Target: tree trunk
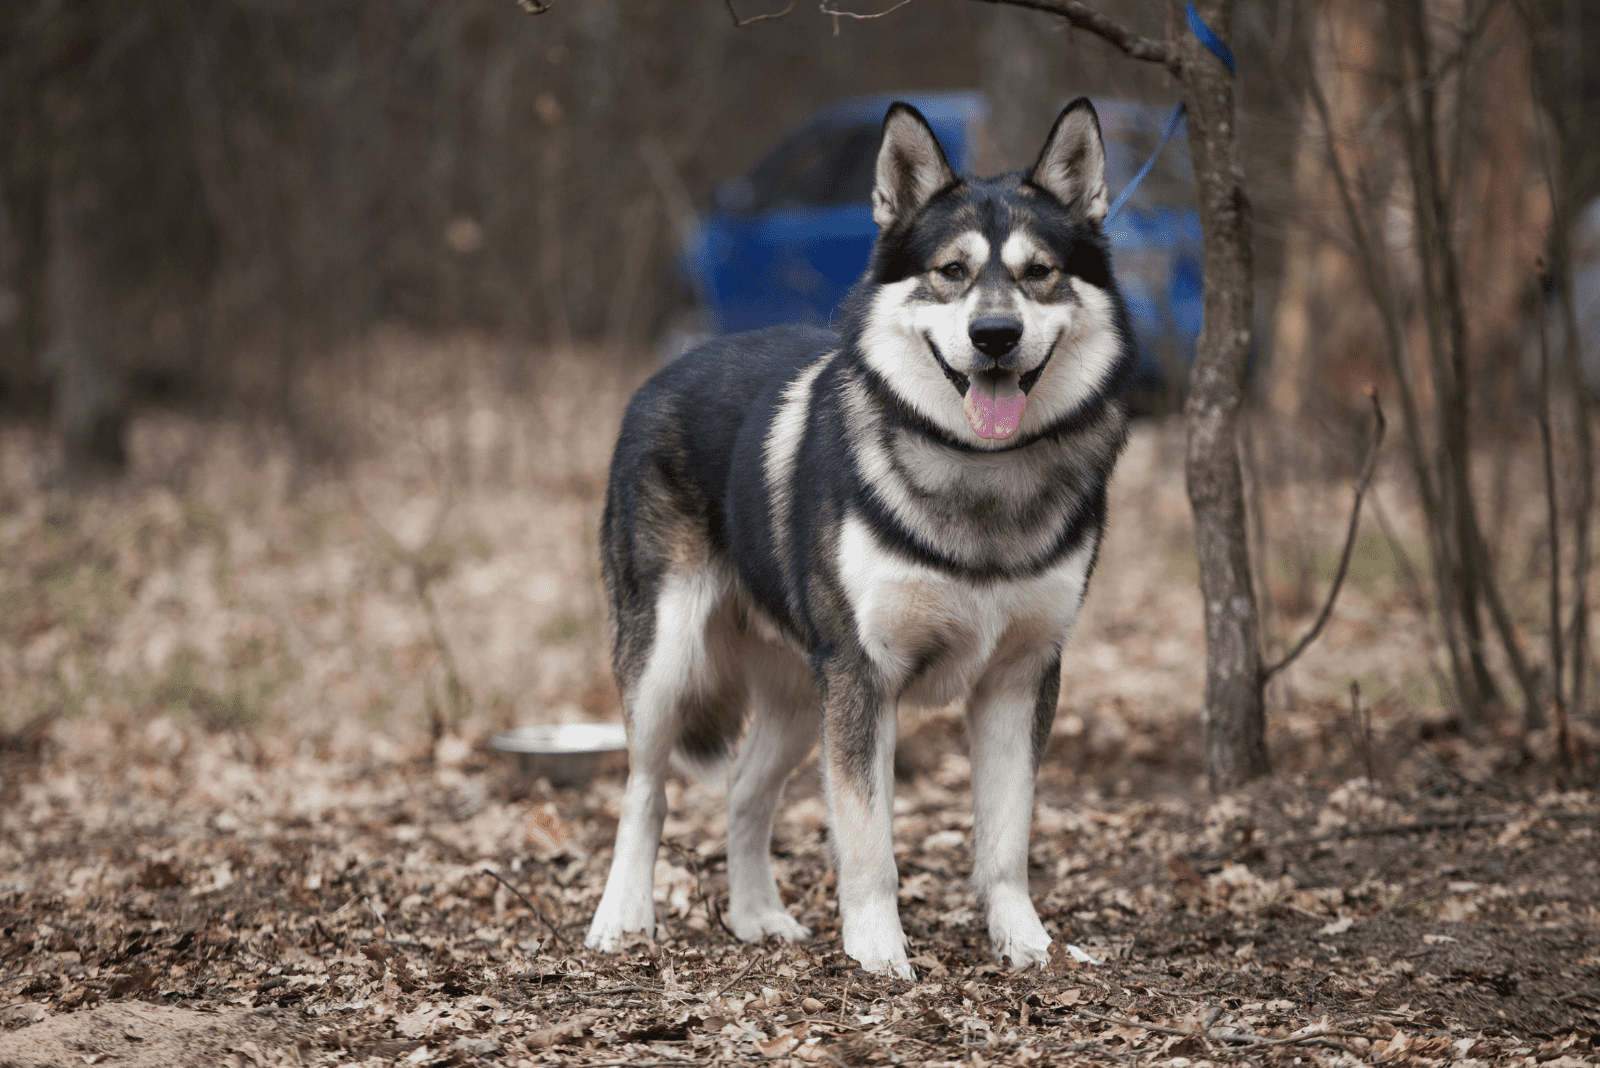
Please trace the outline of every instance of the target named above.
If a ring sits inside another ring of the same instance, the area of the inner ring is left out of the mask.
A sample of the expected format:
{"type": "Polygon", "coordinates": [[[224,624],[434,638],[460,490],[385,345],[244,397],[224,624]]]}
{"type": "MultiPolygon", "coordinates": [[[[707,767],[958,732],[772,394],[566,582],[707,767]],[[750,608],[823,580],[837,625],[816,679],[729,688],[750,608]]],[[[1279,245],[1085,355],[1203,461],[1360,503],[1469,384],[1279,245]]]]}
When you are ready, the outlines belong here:
{"type": "MultiPolygon", "coordinates": [[[[1195,524],[1207,644],[1207,669],[1202,711],[1206,769],[1213,791],[1227,789],[1270,772],[1265,742],[1257,607],[1251,583],[1237,429],[1251,348],[1253,307],[1252,214],[1238,155],[1236,111],[1231,73],[1194,34],[1180,30],[1178,44],[1203,238],[1204,316],[1185,408],[1187,427],[1186,479],[1195,524]]],[[[1195,4],[1203,20],[1225,40],[1230,34],[1233,0],[1208,0],[1195,4]]]]}
{"type": "Polygon", "coordinates": [[[129,419],[128,397],[119,370],[110,356],[103,338],[107,292],[96,259],[95,241],[111,224],[105,206],[106,196],[99,176],[89,171],[58,168],[49,193],[48,257],[45,282],[48,340],[45,356],[53,387],[53,422],[61,450],[62,474],[69,484],[82,484],[123,475],[127,464],[126,441],[129,419]]]}

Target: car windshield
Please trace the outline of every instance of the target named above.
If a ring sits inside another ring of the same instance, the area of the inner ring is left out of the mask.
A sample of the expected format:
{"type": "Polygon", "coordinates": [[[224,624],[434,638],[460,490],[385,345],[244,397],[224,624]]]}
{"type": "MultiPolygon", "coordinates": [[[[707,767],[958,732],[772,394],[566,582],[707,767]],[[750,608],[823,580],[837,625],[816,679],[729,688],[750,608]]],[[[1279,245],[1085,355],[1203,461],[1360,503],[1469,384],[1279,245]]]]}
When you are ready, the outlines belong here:
{"type": "Polygon", "coordinates": [[[751,177],[754,211],[868,202],[870,198],[874,179],[875,158],[880,134],[878,126],[846,126],[787,146],[759,165],[751,177]]]}

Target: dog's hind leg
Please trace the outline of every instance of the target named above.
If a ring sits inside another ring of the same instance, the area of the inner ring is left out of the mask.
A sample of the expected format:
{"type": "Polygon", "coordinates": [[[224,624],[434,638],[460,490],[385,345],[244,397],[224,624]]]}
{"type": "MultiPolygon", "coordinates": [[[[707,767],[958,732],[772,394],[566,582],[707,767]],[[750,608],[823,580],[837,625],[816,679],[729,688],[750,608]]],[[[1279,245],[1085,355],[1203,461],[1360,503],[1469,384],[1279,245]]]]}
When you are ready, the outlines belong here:
{"type": "Polygon", "coordinates": [[[1059,690],[1060,660],[1058,651],[1043,661],[1033,658],[995,668],[976,688],[968,712],[974,818],[973,843],[973,886],[986,905],[989,930],[996,959],[1010,958],[1014,967],[1047,963],[1050,942],[1029,896],[1028,859],[1036,771],[1053,721],[1059,690]]]}
{"type": "Polygon", "coordinates": [[[818,718],[814,699],[795,701],[792,690],[809,690],[810,686],[784,687],[768,675],[768,665],[762,662],[749,672],[753,719],[728,777],[728,871],[730,900],[728,918],[730,928],[741,940],[754,941],[770,934],[789,939],[807,938],[812,932],[788,913],[779,895],[771,864],[771,839],[774,814],[788,776],[816,744],[818,718]]]}
{"type": "Polygon", "coordinates": [[[585,940],[586,946],[604,951],[615,950],[622,935],[636,931],[653,938],[655,922],[653,892],[654,867],[666,812],[665,777],[677,730],[670,704],[653,694],[636,699],[630,719],[630,771],[615,842],[613,858],[606,885],[585,940]]]}
{"type": "Polygon", "coordinates": [[[653,891],[654,868],[666,812],[665,781],[673,748],[679,741],[686,707],[706,684],[706,621],[722,599],[723,586],[708,568],[686,575],[669,576],[662,581],[655,611],[653,641],[643,670],[625,695],[628,712],[630,771],[617,832],[611,870],[584,944],[603,951],[614,950],[625,933],[638,932],[653,938],[655,923],[653,891]]]}

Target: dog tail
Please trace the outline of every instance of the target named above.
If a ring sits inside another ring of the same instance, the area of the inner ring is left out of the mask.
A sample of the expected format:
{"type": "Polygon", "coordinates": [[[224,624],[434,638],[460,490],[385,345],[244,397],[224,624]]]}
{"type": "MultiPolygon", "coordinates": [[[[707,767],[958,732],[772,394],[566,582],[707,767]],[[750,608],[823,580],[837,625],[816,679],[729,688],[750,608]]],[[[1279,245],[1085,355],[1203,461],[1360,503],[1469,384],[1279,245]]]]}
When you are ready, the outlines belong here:
{"type": "Polygon", "coordinates": [[[689,754],[680,746],[674,748],[672,755],[672,765],[681,773],[703,784],[710,786],[720,786],[724,784],[729,764],[729,754],[725,753],[718,757],[708,758],[689,754]]]}
{"type": "Polygon", "coordinates": [[[741,686],[724,685],[711,694],[686,701],[680,709],[678,736],[672,752],[672,762],[681,772],[709,785],[720,784],[736,749],[743,723],[744,697],[741,686]]]}

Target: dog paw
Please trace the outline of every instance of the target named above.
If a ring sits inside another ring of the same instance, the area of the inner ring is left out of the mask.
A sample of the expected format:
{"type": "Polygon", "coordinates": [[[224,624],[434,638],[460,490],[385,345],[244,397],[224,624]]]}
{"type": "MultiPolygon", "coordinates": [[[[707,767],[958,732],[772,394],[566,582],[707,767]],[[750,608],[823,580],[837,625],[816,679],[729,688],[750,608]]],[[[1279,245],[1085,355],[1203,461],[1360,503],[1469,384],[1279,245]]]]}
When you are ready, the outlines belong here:
{"type": "Polygon", "coordinates": [[[897,960],[891,957],[878,958],[848,954],[856,959],[861,968],[869,973],[882,974],[892,974],[897,977],[912,982],[916,981],[916,972],[902,950],[897,960]]]}
{"type": "Polygon", "coordinates": [[[1008,960],[1013,967],[1048,966],[1051,938],[1043,927],[1026,893],[995,892],[991,896],[989,914],[989,929],[995,956],[1002,963],[1008,960]]]}
{"type": "MultiPolygon", "coordinates": [[[[603,899],[592,921],[585,939],[585,947],[603,952],[613,952],[630,940],[629,936],[653,937],[654,923],[653,907],[648,909],[641,915],[625,915],[623,909],[612,907],[603,899]]],[[[627,910],[638,914],[638,909],[627,910]]]]}
{"type": "Polygon", "coordinates": [[[748,942],[758,941],[767,936],[773,936],[788,940],[801,940],[811,937],[811,929],[795,920],[787,911],[780,908],[761,911],[752,910],[742,914],[729,911],[728,926],[740,940],[748,942]]]}
{"type": "Polygon", "coordinates": [[[1032,966],[1047,967],[1050,961],[1049,949],[1052,941],[1046,935],[1042,942],[1025,942],[1013,939],[1008,941],[995,943],[995,958],[1002,963],[1009,962],[1013,968],[1024,968],[1032,966]]]}
{"type": "Polygon", "coordinates": [[[905,980],[915,980],[915,971],[908,961],[906,940],[896,912],[890,906],[886,916],[877,917],[878,922],[846,922],[843,934],[843,947],[846,954],[855,959],[864,970],[875,973],[891,973],[905,980]]]}

